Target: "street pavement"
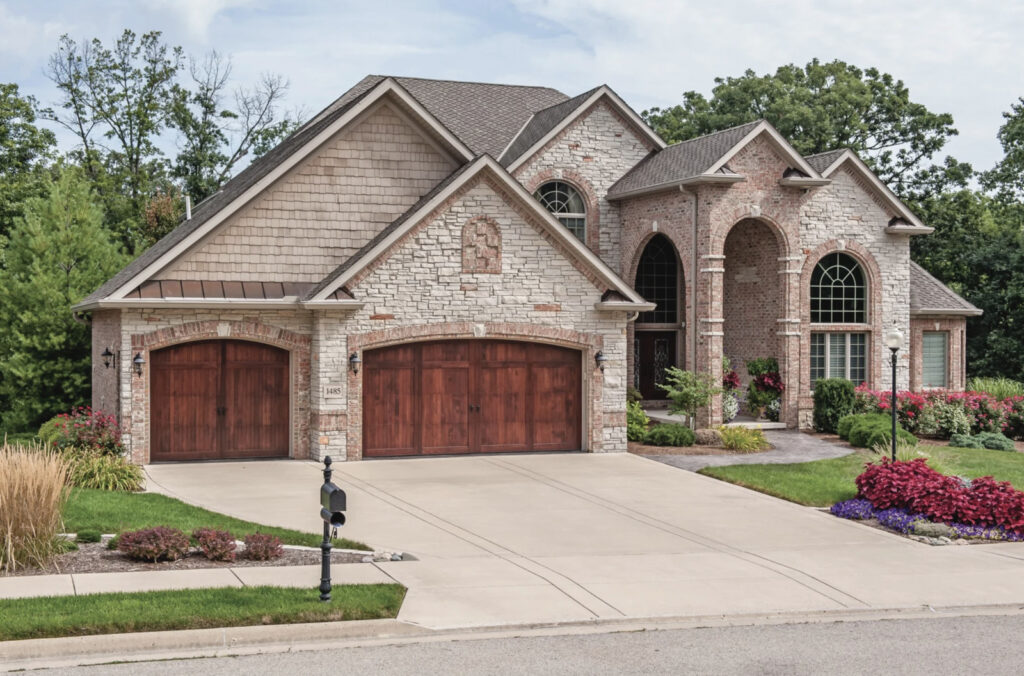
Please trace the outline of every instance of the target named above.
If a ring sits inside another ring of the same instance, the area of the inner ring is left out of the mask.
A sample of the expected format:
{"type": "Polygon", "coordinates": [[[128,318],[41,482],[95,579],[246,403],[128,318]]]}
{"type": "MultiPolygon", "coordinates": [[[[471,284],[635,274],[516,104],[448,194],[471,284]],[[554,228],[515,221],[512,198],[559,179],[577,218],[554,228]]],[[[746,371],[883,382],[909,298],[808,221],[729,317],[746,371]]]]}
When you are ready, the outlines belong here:
{"type": "MultiPolygon", "coordinates": [[[[335,479],[349,494],[349,512],[343,535],[381,549],[410,553],[418,560],[374,564],[410,589],[398,619],[433,629],[643,618],[961,606],[1024,603],[1024,544],[932,547],[811,509],[628,454],[553,454],[388,460],[335,464],[335,479]]],[[[319,466],[309,461],[158,464],[148,468],[149,487],[198,505],[262,523],[313,531],[319,530],[319,466]]]]}
{"type": "Polygon", "coordinates": [[[594,675],[645,674],[871,674],[1019,674],[1024,651],[1019,637],[1024,633],[1024,615],[972,617],[697,628],[519,637],[486,638],[471,635],[419,642],[193,660],[162,661],[38,671],[33,673],[75,676],[153,676],[202,672],[206,676],[245,674],[474,674],[581,674],[594,675]]]}

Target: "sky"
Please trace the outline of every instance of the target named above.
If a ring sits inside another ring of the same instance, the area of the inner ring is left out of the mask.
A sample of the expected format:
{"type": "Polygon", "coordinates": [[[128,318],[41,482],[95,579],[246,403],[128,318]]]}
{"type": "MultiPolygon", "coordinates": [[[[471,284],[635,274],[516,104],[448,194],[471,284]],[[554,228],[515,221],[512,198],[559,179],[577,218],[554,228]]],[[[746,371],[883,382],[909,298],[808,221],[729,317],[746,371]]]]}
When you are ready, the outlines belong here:
{"type": "Polygon", "coordinates": [[[607,83],[637,110],[675,105],[687,90],[710,94],[715,77],[736,76],[751,68],[760,75],[788,63],[840,59],[863,68],[874,66],[906,82],[912,99],[935,112],[950,112],[960,133],[943,151],[982,169],[990,168],[1002,155],[996,136],[1003,114],[1024,92],[1024,1],[788,0],[781,2],[741,0],[655,2],[651,0],[363,1],[333,0],[0,0],[0,82],[15,82],[45,105],[56,103],[56,91],[43,70],[62,33],[81,41],[95,37],[110,45],[124,28],[162,31],[167,41],[198,57],[213,49],[231,56],[236,84],[254,84],[262,73],[280,73],[291,82],[287,105],[312,115],[368,73],[550,86],[572,95],[607,83]]]}

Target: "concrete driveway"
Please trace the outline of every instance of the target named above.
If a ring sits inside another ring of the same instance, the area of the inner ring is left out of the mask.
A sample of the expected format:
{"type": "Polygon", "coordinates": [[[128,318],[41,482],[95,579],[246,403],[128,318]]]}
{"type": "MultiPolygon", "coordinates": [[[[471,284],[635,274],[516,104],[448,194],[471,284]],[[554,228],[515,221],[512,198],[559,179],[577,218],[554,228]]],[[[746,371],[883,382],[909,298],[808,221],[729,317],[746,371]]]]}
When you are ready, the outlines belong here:
{"type": "MultiPolygon", "coordinates": [[[[343,535],[378,548],[412,553],[420,560],[373,564],[411,589],[399,619],[433,628],[442,628],[662,616],[684,616],[1024,603],[1024,544],[931,547],[771,497],[631,455],[564,454],[411,459],[336,464],[334,478],[349,494],[349,512],[343,535]]],[[[153,465],[147,468],[150,488],[201,506],[262,523],[318,532],[319,465],[301,460],[153,465]]]]}

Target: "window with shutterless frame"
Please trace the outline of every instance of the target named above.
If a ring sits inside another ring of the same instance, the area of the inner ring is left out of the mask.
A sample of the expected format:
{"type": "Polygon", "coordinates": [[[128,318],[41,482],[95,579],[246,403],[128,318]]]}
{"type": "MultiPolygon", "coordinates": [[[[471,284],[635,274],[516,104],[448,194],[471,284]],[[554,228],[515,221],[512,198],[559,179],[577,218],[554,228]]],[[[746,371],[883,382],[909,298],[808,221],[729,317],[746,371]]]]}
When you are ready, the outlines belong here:
{"type": "Polygon", "coordinates": [[[949,343],[949,333],[942,331],[927,331],[922,333],[922,386],[928,388],[948,388],[949,371],[948,367],[949,343]]]}
{"type": "Polygon", "coordinates": [[[810,371],[812,389],[815,382],[823,378],[841,378],[849,380],[858,385],[867,381],[867,346],[868,342],[866,333],[834,333],[816,332],[811,334],[810,371]]]}
{"type": "Polygon", "coordinates": [[[586,206],[583,197],[578,190],[567,182],[555,180],[544,183],[534,192],[534,197],[581,241],[585,243],[587,222],[586,206]]]}
{"type": "Polygon", "coordinates": [[[822,323],[860,324],[867,322],[867,287],[864,273],[859,263],[850,255],[836,251],[821,258],[811,275],[810,301],[811,323],[822,323]]]}

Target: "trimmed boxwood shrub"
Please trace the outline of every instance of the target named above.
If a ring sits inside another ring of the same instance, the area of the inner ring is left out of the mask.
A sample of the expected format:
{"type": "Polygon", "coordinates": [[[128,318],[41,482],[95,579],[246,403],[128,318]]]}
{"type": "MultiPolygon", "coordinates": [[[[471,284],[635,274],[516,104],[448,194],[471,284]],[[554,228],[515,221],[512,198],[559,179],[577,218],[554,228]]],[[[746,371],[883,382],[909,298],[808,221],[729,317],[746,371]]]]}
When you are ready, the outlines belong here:
{"type": "Polygon", "coordinates": [[[645,439],[645,443],[658,446],[674,446],[679,447],[684,446],[688,447],[693,445],[695,441],[695,433],[688,427],[678,424],[660,424],[653,427],[648,431],[645,439]]]}
{"type": "Polygon", "coordinates": [[[852,413],[856,404],[855,388],[852,382],[845,379],[834,378],[817,380],[814,386],[814,396],[813,421],[815,429],[821,432],[834,433],[839,420],[843,417],[852,413]]]}
{"type": "Polygon", "coordinates": [[[1016,450],[1013,441],[1001,433],[989,432],[984,432],[976,435],[956,434],[951,437],[950,442],[951,446],[966,448],[999,450],[1012,452],[1016,450]]]}
{"type": "MultiPolygon", "coordinates": [[[[840,437],[856,447],[870,448],[880,443],[891,444],[891,417],[884,414],[855,414],[841,418],[837,424],[837,430],[840,437]]],[[[909,443],[916,443],[916,438],[904,429],[897,427],[897,437],[909,443]]]]}

